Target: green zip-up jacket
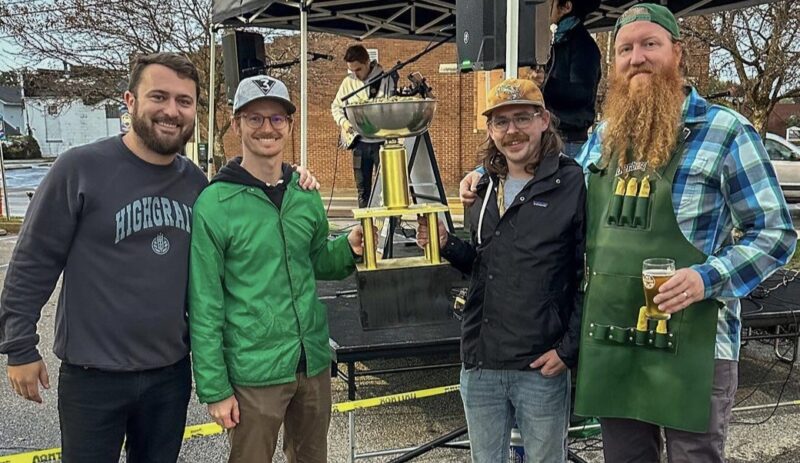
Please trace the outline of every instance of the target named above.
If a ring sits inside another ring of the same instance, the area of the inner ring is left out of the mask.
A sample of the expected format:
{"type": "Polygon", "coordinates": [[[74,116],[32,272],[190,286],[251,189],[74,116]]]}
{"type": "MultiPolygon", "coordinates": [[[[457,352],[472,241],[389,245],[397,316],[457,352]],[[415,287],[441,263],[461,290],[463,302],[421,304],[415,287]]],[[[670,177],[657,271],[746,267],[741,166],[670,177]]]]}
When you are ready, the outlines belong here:
{"type": "Polygon", "coordinates": [[[212,404],[233,395],[233,386],[264,386],[294,382],[302,347],[306,355],[306,373],[309,377],[320,373],[330,366],[329,333],[326,308],[317,296],[315,279],[343,279],[355,270],[355,262],[346,236],[328,240],[329,227],[321,198],[317,191],[303,191],[298,184],[298,174],[284,176],[287,181],[280,208],[268,198],[264,188],[229,178],[217,179],[201,193],[194,207],[190,262],[189,295],[189,321],[196,391],[200,402],[212,404]]]}

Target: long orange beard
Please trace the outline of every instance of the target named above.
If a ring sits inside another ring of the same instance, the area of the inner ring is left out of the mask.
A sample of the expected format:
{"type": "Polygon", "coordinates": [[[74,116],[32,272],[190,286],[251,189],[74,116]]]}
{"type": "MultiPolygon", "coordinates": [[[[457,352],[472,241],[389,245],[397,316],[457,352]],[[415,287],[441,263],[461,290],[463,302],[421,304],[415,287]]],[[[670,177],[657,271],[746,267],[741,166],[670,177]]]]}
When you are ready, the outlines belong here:
{"type": "Polygon", "coordinates": [[[648,77],[642,76],[636,78],[637,82],[631,82],[627,76],[619,75],[612,76],[607,97],[603,106],[603,113],[607,122],[603,134],[603,156],[606,166],[614,153],[618,155],[618,165],[622,166],[632,161],[647,162],[648,171],[656,170],[668,162],[677,143],[679,130],[681,123],[682,108],[685,97],[683,90],[684,83],[677,65],[655,72],[648,77]],[[628,159],[631,152],[634,159],[628,159]]]}

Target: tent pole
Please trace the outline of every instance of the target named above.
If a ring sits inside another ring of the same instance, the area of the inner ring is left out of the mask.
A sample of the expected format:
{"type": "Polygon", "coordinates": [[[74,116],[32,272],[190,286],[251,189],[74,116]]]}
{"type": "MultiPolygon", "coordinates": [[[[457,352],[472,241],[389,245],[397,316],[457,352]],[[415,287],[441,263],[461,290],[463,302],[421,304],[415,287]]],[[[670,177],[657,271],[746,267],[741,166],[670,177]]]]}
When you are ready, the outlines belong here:
{"type": "Polygon", "coordinates": [[[518,68],[518,50],[519,28],[519,0],[507,0],[506,37],[506,58],[505,79],[517,78],[518,68]]]}
{"type": "Polygon", "coordinates": [[[308,123],[308,110],[307,106],[308,98],[307,92],[308,64],[308,47],[307,6],[307,0],[302,0],[300,4],[301,42],[300,62],[301,64],[301,87],[300,91],[301,103],[300,114],[301,118],[300,149],[300,165],[304,167],[308,167],[308,141],[307,137],[308,123]]]}
{"type": "Polygon", "coordinates": [[[214,152],[215,104],[215,84],[216,62],[216,32],[212,23],[210,27],[210,65],[208,102],[208,114],[209,120],[208,124],[207,169],[207,175],[209,180],[213,177],[212,168],[214,161],[214,152]]]}

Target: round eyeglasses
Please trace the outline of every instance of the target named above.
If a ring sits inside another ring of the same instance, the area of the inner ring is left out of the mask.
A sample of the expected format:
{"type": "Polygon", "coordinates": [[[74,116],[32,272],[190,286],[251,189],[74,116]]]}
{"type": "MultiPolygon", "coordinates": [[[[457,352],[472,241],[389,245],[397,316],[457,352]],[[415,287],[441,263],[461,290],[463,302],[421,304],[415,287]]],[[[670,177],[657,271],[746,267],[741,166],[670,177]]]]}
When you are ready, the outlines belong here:
{"type": "Polygon", "coordinates": [[[277,114],[269,116],[265,116],[257,113],[241,114],[240,118],[244,120],[248,127],[252,129],[258,129],[262,127],[267,119],[275,130],[280,130],[286,127],[291,120],[291,117],[286,115],[277,114]]]}
{"type": "Polygon", "coordinates": [[[495,130],[502,131],[507,131],[512,122],[517,129],[525,129],[530,126],[535,118],[543,114],[540,112],[529,112],[531,113],[514,114],[511,118],[503,117],[493,118],[486,123],[492,126],[495,130]]]}

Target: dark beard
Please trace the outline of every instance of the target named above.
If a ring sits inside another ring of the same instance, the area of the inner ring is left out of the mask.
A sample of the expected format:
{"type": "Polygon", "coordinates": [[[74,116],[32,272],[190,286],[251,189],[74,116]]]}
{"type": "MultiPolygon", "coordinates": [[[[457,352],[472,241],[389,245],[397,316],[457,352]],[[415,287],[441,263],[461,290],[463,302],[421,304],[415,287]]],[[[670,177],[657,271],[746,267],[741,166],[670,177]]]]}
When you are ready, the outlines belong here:
{"type": "Polygon", "coordinates": [[[154,127],[155,121],[149,120],[141,116],[140,118],[135,104],[131,115],[131,125],[132,129],[144,143],[147,148],[156,153],[165,156],[169,156],[174,155],[180,152],[191,138],[194,127],[194,122],[186,126],[183,126],[183,129],[176,138],[167,138],[158,136],[154,127]]]}

